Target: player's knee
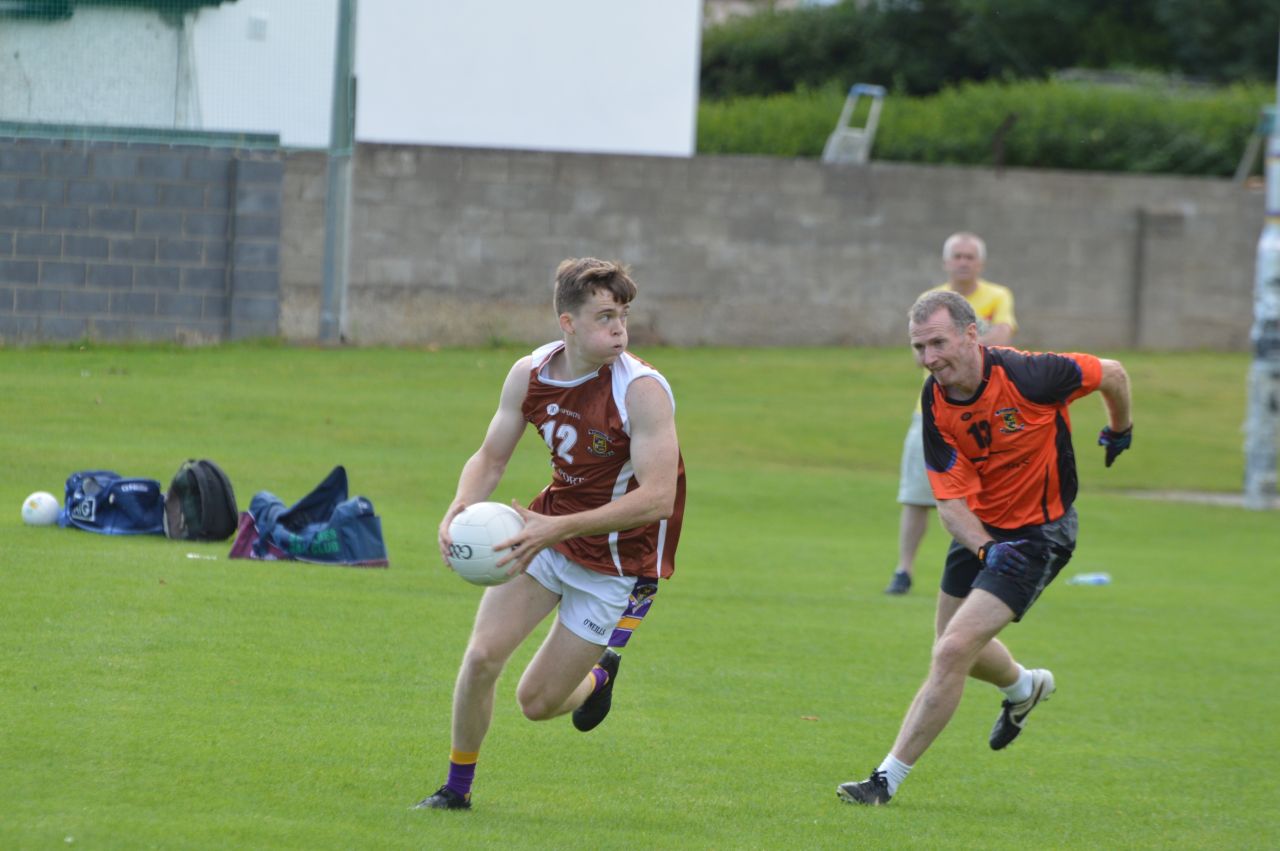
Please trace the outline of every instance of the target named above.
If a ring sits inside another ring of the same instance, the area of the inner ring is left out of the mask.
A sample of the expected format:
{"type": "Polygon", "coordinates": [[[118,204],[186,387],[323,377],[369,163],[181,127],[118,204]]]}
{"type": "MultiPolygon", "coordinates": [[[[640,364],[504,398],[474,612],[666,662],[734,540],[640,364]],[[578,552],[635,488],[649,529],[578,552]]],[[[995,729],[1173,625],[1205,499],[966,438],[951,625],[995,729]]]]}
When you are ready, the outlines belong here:
{"type": "Polygon", "coordinates": [[[501,673],[505,664],[506,657],[482,643],[471,643],[464,654],[463,666],[470,676],[488,680],[496,680],[501,673]]]}
{"type": "Polygon", "coordinates": [[[973,661],[974,649],[971,642],[963,636],[945,633],[935,643],[933,649],[933,665],[936,670],[947,672],[967,672],[973,661]]]}
{"type": "Polygon", "coordinates": [[[526,687],[522,685],[517,690],[517,700],[522,712],[526,718],[532,721],[546,720],[554,716],[559,705],[550,700],[546,694],[531,687],[526,687]]]}

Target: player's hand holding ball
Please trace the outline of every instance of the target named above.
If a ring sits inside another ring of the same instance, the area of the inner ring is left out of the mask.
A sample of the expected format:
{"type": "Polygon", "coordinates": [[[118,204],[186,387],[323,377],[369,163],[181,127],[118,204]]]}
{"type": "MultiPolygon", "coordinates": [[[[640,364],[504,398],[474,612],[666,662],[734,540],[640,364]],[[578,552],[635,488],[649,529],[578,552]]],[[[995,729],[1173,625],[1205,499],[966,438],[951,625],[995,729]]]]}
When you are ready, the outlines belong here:
{"type": "Polygon", "coordinates": [[[1133,427],[1131,423],[1128,428],[1121,431],[1114,431],[1109,425],[1104,427],[1101,431],[1098,438],[1098,445],[1105,446],[1105,466],[1109,468],[1113,463],[1116,457],[1131,446],[1133,427]]]}

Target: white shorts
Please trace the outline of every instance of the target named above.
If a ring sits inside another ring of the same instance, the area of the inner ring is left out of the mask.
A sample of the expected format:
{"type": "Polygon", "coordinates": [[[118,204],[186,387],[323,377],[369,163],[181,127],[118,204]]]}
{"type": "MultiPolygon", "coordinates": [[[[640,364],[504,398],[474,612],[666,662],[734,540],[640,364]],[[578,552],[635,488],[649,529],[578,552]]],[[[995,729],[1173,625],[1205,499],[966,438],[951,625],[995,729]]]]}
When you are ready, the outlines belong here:
{"type": "Polygon", "coordinates": [[[900,470],[900,480],[897,501],[902,504],[929,507],[934,507],[936,503],[926,471],[924,459],[922,414],[917,412],[913,416],[904,444],[900,470]]]}
{"type": "Polygon", "coordinates": [[[631,576],[607,575],[586,569],[552,548],[546,548],[538,553],[531,562],[526,573],[553,593],[561,596],[558,615],[561,623],[571,632],[592,644],[605,646],[627,605],[636,580],[631,576]]]}

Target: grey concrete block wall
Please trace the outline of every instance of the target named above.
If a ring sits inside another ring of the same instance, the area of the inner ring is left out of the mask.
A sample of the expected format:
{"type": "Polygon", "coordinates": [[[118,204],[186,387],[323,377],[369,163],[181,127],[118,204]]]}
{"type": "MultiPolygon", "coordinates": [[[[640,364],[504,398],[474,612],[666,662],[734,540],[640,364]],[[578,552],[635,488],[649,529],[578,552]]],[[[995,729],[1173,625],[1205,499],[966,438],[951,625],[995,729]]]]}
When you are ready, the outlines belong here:
{"type": "MultiPolygon", "coordinates": [[[[829,166],[815,161],[749,157],[653,158],[361,144],[355,158],[347,332],[354,343],[442,345],[542,341],[558,332],[549,305],[551,271],[563,257],[589,255],[621,259],[631,265],[642,291],[631,317],[637,344],[718,345],[895,345],[904,343],[905,311],[918,292],[942,281],[941,242],[957,228],[983,233],[989,245],[988,277],[1014,288],[1023,345],[1039,348],[1246,349],[1251,318],[1254,250],[1262,222],[1263,195],[1225,180],[905,165],[829,166]]],[[[280,244],[281,334],[293,340],[313,340],[318,334],[324,230],[325,159],[308,152],[287,155],[280,244]]]]}
{"type": "MultiPolygon", "coordinates": [[[[1246,349],[1251,316],[1254,250],[1262,219],[1263,193],[1220,180],[900,165],[830,166],[813,161],[747,157],[652,158],[360,144],[355,160],[347,334],[355,343],[434,345],[538,342],[558,332],[548,304],[552,269],[564,257],[591,254],[629,262],[642,289],[631,320],[636,344],[717,345],[896,345],[902,343],[903,312],[919,291],[941,281],[941,241],[956,228],[978,230],[989,243],[988,276],[1015,289],[1024,345],[1038,348],[1246,349]]],[[[209,341],[273,335],[309,342],[319,333],[326,163],[324,155],[211,147],[0,138],[0,343],[92,338],[209,341]]]]}
{"type": "Polygon", "coordinates": [[[276,335],[279,329],[279,265],[280,205],[284,168],[280,151],[231,148],[191,143],[167,144],[0,137],[0,343],[77,340],[81,339],[202,342],[276,335]]]}

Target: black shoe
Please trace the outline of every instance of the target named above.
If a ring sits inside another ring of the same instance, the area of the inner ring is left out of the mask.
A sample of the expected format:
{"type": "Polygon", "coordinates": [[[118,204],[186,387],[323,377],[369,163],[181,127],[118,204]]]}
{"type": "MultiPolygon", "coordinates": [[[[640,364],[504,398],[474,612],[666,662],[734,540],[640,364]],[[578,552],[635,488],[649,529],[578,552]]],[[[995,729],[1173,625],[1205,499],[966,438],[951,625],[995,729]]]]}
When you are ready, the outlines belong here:
{"type": "Polygon", "coordinates": [[[860,782],[851,782],[839,785],[837,789],[837,795],[843,802],[875,806],[887,804],[892,798],[888,788],[887,778],[884,772],[875,769],[867,780],[860,782]]]}
{"type": "Polygon", "coordinates": [[[463,796],[443,785],[437,791],[414,806],[414,809],[430,809],[467,810],[471,808],[470,795],[463,796]]]}
{"type": "Polygon", "coordinates": [[[605,684],[587,698],[585,702],[572,713],[572,723],[577,730],[584,732],[590,731],[600,724],[609,713],[611,706],[612,692],[616,680],[621,656],[607,647],[597,664],[607,672],[608,678],[605,684]]]}
{"type": "Polygon", "coordinates": [[[994,750],[1002,749],[1012,742],[1021,732],[1028,714],[1039,703],[1047,700],[1055,690],[1055,682],[1051,672],[1044,669],[1033,669],[1031,673],[1033,686],[1031,696],[1025,700],[1015,704],[1007,700],[1003,700],[1001,713],[992,729],[989,740],[990,747],[994,750]]]}
{"type": "Polygon", "coordinates": [[[912,586],[912,579],[910,575],[903,571],[899,570],[894,572],[889,586],[885,589],[884,593],[891,595],[903,595],[909,592],[912,586]]]}

